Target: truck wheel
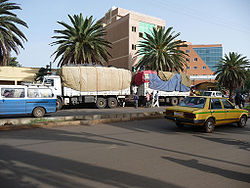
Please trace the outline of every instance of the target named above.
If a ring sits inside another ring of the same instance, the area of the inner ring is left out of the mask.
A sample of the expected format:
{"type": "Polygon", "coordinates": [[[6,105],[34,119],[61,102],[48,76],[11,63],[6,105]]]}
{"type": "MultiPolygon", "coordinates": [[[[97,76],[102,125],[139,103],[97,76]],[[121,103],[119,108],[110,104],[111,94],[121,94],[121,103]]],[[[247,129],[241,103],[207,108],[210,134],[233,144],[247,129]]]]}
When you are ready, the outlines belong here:
{"type": "Polygon", "coordinates": [[[57,110],[61,110],[63,105],[62,104],[62,100],[58,98],[56,102],[56,106],[57,110]]]}
{"type": "Polygon", "coordinates": [[[179,97],[179,103],[181,103],[184,99],[184,97],[179,97]]]}
{"type": "Polygon", "coordinates": [[[178,105],[178,99],[176,97],[172,97],[171,100],[171,105],[174,106],[178,105]]]}
{"type": "Polygon", "coordinates": [[[107,100],[104,98],[98,98],[96,102],[96,104],[97,108],[101,109],[105,108],[107,104],[107,100]]]}
{"type": "Polygon", "coordinates": [[[108,107],[111,108],[116,108],[117,107],[117,103],[118,103],[116,98],[112,97],[108,98],[108,107]]]}
{"type": "Polygon", "coordinates": [[[32,114],[34,117],[39,118],[44,116],[45,115],[45,111],[44,108],[40,107],[36,107],[33,111],[32,114]]]}

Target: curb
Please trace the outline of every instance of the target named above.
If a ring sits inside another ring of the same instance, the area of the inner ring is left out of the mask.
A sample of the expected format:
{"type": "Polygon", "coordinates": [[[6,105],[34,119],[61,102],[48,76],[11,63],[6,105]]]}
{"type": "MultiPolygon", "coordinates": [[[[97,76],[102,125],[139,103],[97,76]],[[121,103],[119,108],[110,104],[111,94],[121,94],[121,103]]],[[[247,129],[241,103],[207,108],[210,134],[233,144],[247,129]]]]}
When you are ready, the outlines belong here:
{"type": "Polygon", "coordinates": [[[69,116],[57,117],[32,118],[26,118],[6,119],[0,120],[0,131],[11,130],[25,129],[34,128],[46,128],[64,126],[76,126],[83,125],[87,126],[105,123],[121,122],[128,121],[140,120],[149,119],[164,118],[164,112],[142,112],[141,113],[137,113],[115,114],[107,114],[101,115],[97,114],[91,115],[69,116]]]}

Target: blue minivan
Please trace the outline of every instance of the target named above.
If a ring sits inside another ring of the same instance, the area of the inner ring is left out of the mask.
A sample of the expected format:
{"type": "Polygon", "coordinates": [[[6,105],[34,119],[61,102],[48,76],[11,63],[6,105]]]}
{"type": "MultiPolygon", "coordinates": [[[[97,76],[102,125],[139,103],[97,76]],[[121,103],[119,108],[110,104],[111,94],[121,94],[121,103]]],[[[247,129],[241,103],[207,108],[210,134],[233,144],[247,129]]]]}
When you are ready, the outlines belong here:
{"type": "Polygon", "coordinates": [[[25,114],[31,114],[35,117],[42,117],[47,113],[56,112],[56,96],[54,96],[53,92],[50,88],[43,86],[31,86],[11,85],[0,85],[0,115],[25,114]]]}

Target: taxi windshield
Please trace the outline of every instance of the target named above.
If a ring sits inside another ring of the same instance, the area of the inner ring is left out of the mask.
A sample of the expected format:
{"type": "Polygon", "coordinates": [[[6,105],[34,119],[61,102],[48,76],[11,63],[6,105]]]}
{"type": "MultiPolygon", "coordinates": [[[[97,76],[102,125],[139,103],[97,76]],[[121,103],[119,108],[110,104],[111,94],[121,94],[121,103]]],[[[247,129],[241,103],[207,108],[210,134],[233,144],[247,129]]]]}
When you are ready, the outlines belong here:
{"type": "Polygon", "coordinates": [[[202,97],[188,97],[184,99],[179,105],[180,106],[186,107],[197,108],[204,108],[205,102],[206,104],[206,98],[202,97]]]}

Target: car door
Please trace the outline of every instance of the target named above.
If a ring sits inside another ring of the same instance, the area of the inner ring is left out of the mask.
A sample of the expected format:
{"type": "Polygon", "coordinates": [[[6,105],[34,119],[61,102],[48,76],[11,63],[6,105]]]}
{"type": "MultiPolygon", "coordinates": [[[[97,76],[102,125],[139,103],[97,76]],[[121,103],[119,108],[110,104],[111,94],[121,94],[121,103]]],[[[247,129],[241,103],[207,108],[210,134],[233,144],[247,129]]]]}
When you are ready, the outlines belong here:
{"type": "Polygon", "coordinates": [[[226,119],[226,114],[221,102],[221,100],[217,98],[211,98],[210,101],[210,108],[212,116],[215,117],[216,125],[223,124],[225,123],[226,119]]]}
{"type": "Polygon", "coordinates": [[[235,108],[227,99],[221,99],[222,102],[225,110],[226,111],[226,115],[227,123],[230,123],[237,122],[239,119],[241,112],[240,112],[237,110],[235,108]]]}

